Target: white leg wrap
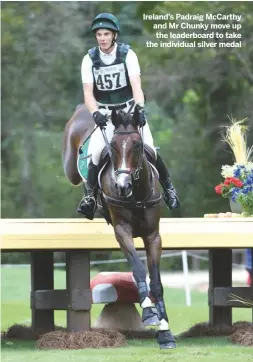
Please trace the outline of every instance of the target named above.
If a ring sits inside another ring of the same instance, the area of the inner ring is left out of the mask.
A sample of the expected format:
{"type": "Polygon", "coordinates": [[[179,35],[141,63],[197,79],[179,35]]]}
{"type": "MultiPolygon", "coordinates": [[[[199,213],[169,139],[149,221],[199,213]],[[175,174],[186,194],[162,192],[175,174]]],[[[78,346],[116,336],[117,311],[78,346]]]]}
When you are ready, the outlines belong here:
{"type": "Polygon", "coordinates": [[[167,321],[163,319],[160,321],[160,324],[159,329],[162,330],[168,330],[169,329],[169,325],[167,321]]]}
{"type": "Polygon", "coordinates": [[[142,309],[149,307],[152,307],[153,306],[151,301],[150,298],[146,297],[142,303],[141,306],[142,309]]]}

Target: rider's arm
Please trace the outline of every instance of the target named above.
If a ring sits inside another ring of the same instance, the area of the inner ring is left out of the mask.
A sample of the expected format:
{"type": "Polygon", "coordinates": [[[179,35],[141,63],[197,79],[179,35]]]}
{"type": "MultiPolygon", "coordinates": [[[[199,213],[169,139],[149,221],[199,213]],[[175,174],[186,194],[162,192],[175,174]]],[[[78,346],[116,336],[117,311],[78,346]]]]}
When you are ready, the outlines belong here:
{"type": "Polygon", "coordinates": [[[83,84],[84,102],[89,112],[92,114],[96,111],[98,111],[98,108],[97,103],[94,97],[93,92],[93,83],[85,83],[83,84]]]}
{"type": "Polygon", "coordinates": [[[144,99],[144,95],[141,86],[141,80],[140,75],[136,75],[134,76],[130,76],[129,78],[131,85],[133,93],[133,97],[135,102],[135,104],[139,104],[140,106],[144,107],[144,103],[145,103],[144,99]]]}
{"type": "Polygon", "coordinates": [[[93,114],[94,112],[98,110],[97,102],[96,101],[94,97],[93,91],[94,83],[92,68],[92,62],[89,55],[87,54],[83,59],[81,67],[81,73],[83,86],[84,102],[89,112],[93,114]]]}
{"type": "Polygon", "coordinates": [[[141,85],[140,69],[139,62],[137,56],[133,50],[131,49],[130,48],[126,57],[126,64],[128,72],[129,78],[133,93],[133,97],[136,104],[138,104],[143,107],[145,102],[144,100],[144,96],[141,85]]]}

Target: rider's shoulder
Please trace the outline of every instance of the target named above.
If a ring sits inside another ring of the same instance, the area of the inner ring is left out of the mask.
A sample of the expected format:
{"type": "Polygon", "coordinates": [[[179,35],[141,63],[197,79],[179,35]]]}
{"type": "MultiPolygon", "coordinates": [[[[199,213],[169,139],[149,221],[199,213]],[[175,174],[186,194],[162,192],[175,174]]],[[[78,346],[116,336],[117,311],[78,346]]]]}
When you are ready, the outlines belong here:
{"type": "Polygon", "coordinates": [[[124,53],[128,53],[129,51],[130,49],[131,51],[131,46],[129,44],[123,43],[118,43],[117,46],[120,51],[124,53]]]}
{"type": "Polygon", "coordinates": [[[86,66],[84,65],[90,66],[90,62],[92,64],[91,58],[88,52],[86,55],[85,54],[82,60],[82,66],[86,66]]]}
{"type": "Polygon", "coordinates": [[[138,61],[138,57],[136,53],[131,49],[130,48],[126,56],[126,61],[134,62],[138,61]]]}
{"type": "Polygon", "coordinates": [[[98,48],[99,47],[95,46],[89,49],[87,54],[86,56],[92,59],[98,52],[98,48]]]}
{"type": "Polygon", "coordinates": [[[127,54],[128,57],[131,56],[129,57],[133,56],[137,56],[135,52],[129,44],[124,43],[120,43],[119,45],[118,43],[118,46],[122,52],[127,54]]]}
{"type": "Polygon", "coordinates": [[[128,54],[132,55],[137,56],[137,55],[134,50],[130,48],[128,52],[128,54]]]}

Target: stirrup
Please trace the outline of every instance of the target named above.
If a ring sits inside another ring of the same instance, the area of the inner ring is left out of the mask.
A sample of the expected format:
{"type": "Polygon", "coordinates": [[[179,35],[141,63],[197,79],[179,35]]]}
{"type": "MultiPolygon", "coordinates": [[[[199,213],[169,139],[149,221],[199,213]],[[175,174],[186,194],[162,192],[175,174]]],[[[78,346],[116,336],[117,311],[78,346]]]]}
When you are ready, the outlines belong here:
{"type": "Polygon", "coordinates": [[[96,199],[94,196],[86,195],[87,196],[83,197],[78,206],[77,211],[82,214],[86,216],[85,217],[91,220],[93,220],[95,213],[97,204],[96,199]]]}
{"type": "Polygon", "coordinates": [[[96,198],[92,195],[87,195],[83,197],[80,203],[82,203],[82,202],[86,204],[87,205],[88,205],[93,202],[95,205],[96,203],[96,198]]]}

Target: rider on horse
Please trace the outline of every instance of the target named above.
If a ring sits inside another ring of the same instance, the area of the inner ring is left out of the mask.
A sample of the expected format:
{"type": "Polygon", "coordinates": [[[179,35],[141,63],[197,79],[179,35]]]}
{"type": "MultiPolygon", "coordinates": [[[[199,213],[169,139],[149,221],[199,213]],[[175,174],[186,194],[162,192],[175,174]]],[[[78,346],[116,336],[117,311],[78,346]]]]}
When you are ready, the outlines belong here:
{"type": "Polygon", "coordinates": [[[79,204],[78,211],[92,219],[94,215],[96,207],[96,200],[98,189],[98,166],[102,150],[106,144],[102,133],[99,127],[106,128],[105,132],[109,143],[113,136],[114,127],[110,119],[112,108],[120,109],[126,112],[131,112],[134,106],[137,107],[140,127],[143,127],[143,142],[152,148],[156,156],[156,161],[155,165],[159,173],[159,179],[164,191],[164,200],[170,209],[179,207],[180,203],[166,166],[160,155],[156,153],[151,133],[145,116],[144,107],[145,100],[141,86],[140,69],[138,59],[136,55],[129,45],[124,44],[120,44],[116,42],[120,29],[119,23],[117,19],[114,15],[107,13],[101,13],[92,21],[92,30],[95,34],[98,46],[90,49],[83,59],[81,69],[85,103],[88,110],[92,115],[95,122],[98,127],[91,137],[89,146],[88,153],[92,155],[88,168],[87,185],[87,194],[83,198],[79,204]]]}

